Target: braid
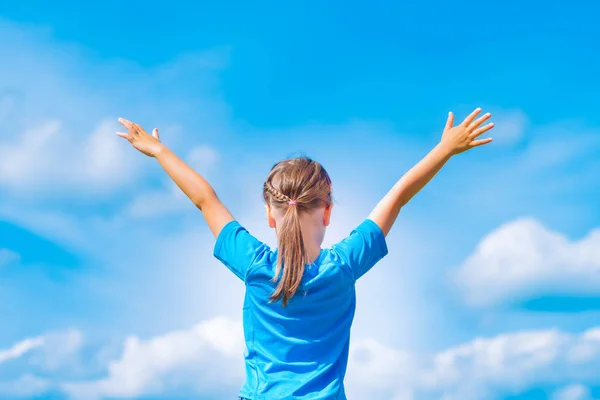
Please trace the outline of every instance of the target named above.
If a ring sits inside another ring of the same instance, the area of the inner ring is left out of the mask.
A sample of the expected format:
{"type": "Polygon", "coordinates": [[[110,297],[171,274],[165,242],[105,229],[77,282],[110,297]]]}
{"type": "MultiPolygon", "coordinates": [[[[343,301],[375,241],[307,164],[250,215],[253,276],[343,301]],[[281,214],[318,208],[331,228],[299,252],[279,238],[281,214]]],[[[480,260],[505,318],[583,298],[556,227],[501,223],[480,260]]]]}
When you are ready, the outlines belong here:
{"type": "Polygon", "coordinates": [[[269,182],[265,182],[264,186],[264,190],[267,192],[277,200],[281,202],[285,202],[288,203],[292,201],[292,199],[288,196],[282,193],[273,187],[269,182]]]}

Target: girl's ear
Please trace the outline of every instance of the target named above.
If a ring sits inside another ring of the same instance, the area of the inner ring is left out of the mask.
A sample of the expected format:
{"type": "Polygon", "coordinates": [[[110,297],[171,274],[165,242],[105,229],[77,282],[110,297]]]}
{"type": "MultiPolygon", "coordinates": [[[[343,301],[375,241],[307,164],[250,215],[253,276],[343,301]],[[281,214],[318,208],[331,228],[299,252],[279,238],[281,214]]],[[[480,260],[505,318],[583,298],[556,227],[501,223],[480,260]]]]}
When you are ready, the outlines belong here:
{"type": "Polygon", "coordinates": [[[276,228],[276,223],[275,219],[272,214],[272,211],[269,205],[265,205],[266,213],[269,227],[272,228],[276,228]]]}
{"type": "Polygon", "coordinates": [[[325,227],[329,226],[331,217],[331,213],[333,206],[333,204],[329,204],[325,209],[324,212],[323,223],[325,227]]]}

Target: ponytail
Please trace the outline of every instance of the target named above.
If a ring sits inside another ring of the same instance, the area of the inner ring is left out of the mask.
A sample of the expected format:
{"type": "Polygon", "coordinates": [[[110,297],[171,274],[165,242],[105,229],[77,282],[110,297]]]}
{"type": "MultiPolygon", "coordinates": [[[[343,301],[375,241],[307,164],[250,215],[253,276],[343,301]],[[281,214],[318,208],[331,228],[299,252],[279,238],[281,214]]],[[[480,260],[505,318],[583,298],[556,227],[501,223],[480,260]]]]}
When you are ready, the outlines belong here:
{"type": "Polygon", "coordinates": [[[270,299],[272,301],[276,301],[282,298],[282,304],[285,308],[290,298],[294,296],[301,283],[305,267],[306,261],[305,251],[297,202],[289,201],[288,208],[283,218],[279,229],[278,236],[279,247],[276,271],[273,280],[275,283],[279,279],[277,286],[270,299]],[[279,280],[280,273],[282,275],[279,280]]]}
{"type": "Polygon", "coordinates": [[[276,270],[272,281],[276,283],[276,287],[270,298],[271,303],[281,299],[284,308],[296,293],[302,281],[305,267],[309,260],[307,256],[302,233],[300,214],[308,212],[318,207],[331,205],[331,181],[325,169],[318,163],[305,157],[278,162],[272,169],[264,184],[263,191],[264,199],[267,205],[285,213],[277,225],[278,251],[276,270]]]}

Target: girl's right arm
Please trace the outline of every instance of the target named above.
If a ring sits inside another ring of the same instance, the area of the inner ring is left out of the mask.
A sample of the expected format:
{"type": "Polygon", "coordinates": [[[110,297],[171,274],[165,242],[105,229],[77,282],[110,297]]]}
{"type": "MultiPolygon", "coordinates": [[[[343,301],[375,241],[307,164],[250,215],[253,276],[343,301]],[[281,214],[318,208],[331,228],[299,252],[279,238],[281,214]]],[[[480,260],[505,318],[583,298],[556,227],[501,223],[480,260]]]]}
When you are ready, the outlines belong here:
{"type": "Polygon", "coordinates": [[[208,182],[163,144],[160,142],[157,129],[150,135],[139,125],[122,118],[118,120],[130,133],[117,133],[118,135],[127,139],[137,150],[150,157],[155,157],[160,164],[175,183],[202,212],[207,223],[214,236],[217,237],[225,225],[234,220],[231,214],[217,196],[214,190],[208,182]]]}

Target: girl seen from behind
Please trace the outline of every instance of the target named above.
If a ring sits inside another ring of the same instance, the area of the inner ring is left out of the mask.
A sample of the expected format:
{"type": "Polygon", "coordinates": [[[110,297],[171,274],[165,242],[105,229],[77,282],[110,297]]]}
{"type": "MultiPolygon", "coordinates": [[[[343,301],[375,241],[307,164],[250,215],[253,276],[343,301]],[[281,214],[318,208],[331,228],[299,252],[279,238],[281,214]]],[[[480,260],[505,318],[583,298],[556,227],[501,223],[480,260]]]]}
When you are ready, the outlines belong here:
{"type": "Polygon", "coordinates": [[[269,226],[276,231],[278,246],[274,251],[252,235],[230,214],[207,181],[187,165],[161,142],[156,129],[149,135],[141,126],[123,119],[118,120],[129,132],[118,133],[144,154],[155,158],[179,187],[201,211],[216,240],[214,255],[246,284],[246,291],[243,309],[244,336],[248,352],[245,356],[246,380],[240,391],[240,398],[252,400],[313,399],[346,399],[343,382],[348,360],[350,332],[356,305],[355,282],[387,254],[386,237],[403,206],[432,179],[452,156],[491,142],[491,138],[477,139],[494,126],[490,123],[483,125],[490,117],[489,113],[477,118],[482,111],[478,108],[460,124],[454,127],[454,115],[450,113],[440,142],[396,183],[365,220],[346,238],[329,249],[322,249],[321,245],[332,215],[332,185],[326,170],[318,162],[304,157],[281,161],[273,167],[262,187],[269,226]]]}

